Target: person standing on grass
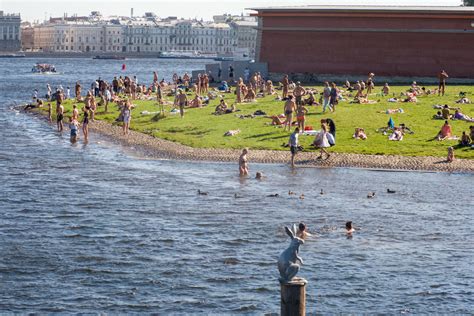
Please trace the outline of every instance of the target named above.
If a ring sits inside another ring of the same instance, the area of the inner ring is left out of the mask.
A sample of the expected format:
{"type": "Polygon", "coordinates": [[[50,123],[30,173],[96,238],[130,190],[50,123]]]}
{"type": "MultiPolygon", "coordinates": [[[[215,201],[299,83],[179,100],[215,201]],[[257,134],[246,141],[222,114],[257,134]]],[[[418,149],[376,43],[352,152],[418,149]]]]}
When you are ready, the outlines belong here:
{"type": "Polygon", "coordinates": [[[298,81],[294,90],[293,89],[293,94],[295,97],[295,101],[297,106],[303,104],[303,103],[302,99],[305,94],[306,96],[306,89],[305,89],[302,87],[300,82],[298,81]]]}
{"type": "Polygon", "coordinates": [[[288,97],[289,83],[288,75],[285,75],[281,83],[283,87],[282,90],[282,99],[284,99],[288,97]]]}
{"type": "Polygon", "coordinates": [[[373,88],[374,88],[374,84],[373,79],[375,75],[374,73],[370,73],[368,74],[367,87],[367,96],[371,93],[373,88]]]}
{"type": "Polygon", "coordinates": [[[182,89],[179,89],[179,93],[177,97],[177,102],[179,107],[181,119],[182,118],[184,117],[184,107],[187,105],[188,101],[187,96],[183,91],[182,89]]]}
{"type": "Polygon", "coordinates": [[[300,130],[300,134],[301,133],[305,130],[305,116],[308,112],[308,109],[302,104],[301,104],[297,106],[297,108],[296,113],[298,126],[300,130]]]}
{"type": "Polygon", "coordinates": [[[334,112],[338,103],[338,89],[336,85],[337,84],[333,82],[331,83],[330,98],[330,104],[332,108],[333,113],[334,112]]]}
{"type": "Polygon", "coordinates": [[[240,176],[244,176],[248,175],[249,171],[247,158],[248,150],[249,149],[245,148],[242,151],[242,153],[239,158],[239,172],[240,176]]]}
{"type": "Polygon", "coordinates": [[[449,78],[448,74],[444,71],[446,70],[442,70],[438,75],[439,81],[438,96],[442,95],[443,97],[445,93],[446,79],[449,78]]]}
{"type": "Polygon", "coordinates": [[[333,111],[330,105],[330,99],[331,89],[328,82],[325,82],[324,84],[323,97],[323,113],[325,113],[327,107],[329,108],[331,112],[333,111]]]}
{"type": "Polygon", "coordinates": [[[131,104],[129,100],[128,99],[125,105],[124,104],[123,113],[123,131],[124,135],[128,135],[129,131],[130,124],[131,120],[131,104]]]}
{"type": "Polygon", "coordinates": [[[288,146],[289,144],[291,155],[291,167],[294,168],[294,160],[296,153],[297,155],[299,142],[298,140],[299,134],[299,129],[298,126],[290,136],[288,146]]]}
{"type": "Polygon", "coordinates": [[[295,102],[293,101],[293,97],[291,94],[286,101],[284,107],[284,111],[286,119],[284,129],[285,132],[286,128],[287,126],[289,132],[291,129],[292,122],[293,116],[293,112],[295,112],[296,108],[295,102]]]}

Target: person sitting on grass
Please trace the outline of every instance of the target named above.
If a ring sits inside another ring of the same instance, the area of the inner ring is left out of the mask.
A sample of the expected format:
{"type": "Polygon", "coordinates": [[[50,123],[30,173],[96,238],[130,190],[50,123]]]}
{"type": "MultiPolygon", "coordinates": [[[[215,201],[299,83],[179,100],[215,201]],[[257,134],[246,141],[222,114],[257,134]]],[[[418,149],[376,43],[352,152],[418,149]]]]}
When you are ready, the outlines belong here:
{"type": "Polygon", "coordinates": [[[451,118],[453,116],[450,113],[450,109],[448,105],[446,103],[443,108],[441,112],[442,112],[442,115],[445,120],[447,120],[451,118]]]}
{"type": "Polygon", "coordinates": [[[225,114],[228,107],[224,99],[221,99],[219,104],[216,106],[214,114],[217,115],[225,114]]]}
{"type": "Polygon", "coordinates": [[[353,136],[353,138],[357,139],[366,140],[367,138],[367,137],[363,128],[355,128],[355,132],[353,136]]]}
{"type": "Polygon", "coordinates": [[[191,108],[202,108],[203,104],[202,99],[199,95],[195,95],[195,98],[188,102],[188,107],[191,108]]]}
{"type": "Polygon", "coordinates": [[[402,101],[403,102],[410,102],[415,103],[417,102],[417,98],[415,93],[409,93],[411,92],[406,93],[406,95],[407,98],[402,101]]]}
{"type": "Polygon", "coordinates": [[[275,92],[272,81],[271,80],[267,80],[265,84],[265,94],[268,95],[274,95],[275,93],[275,92]]]}
{"type": "Polygon", "coordinates": [[[395,127],[393,130],[393,132],[389,137],[388,139],[391,141],[402,141],[403,139],[403,135],[402,131],[399,127],[395,127]]]}
{"type": "Polygon", "coordinates": [[[446,120],[444,124],[438,134],[437,133],[436,139],[439,141],[445,140],[451,137],[452,135],[452,129],[447,120],[446,120]]]}
{"type": "Polygon", "coordinates": [[[463,131],[462,136],[460,141],[460,145],[463,146],[470,146],[472,141],[472,140],[469,135],[467,135],[465,131],[463,131]]]}
{"type": "Polygon", "coordinates": [[[455,110],[455,114],[453,115],[452,119],[459,120],[467,121],[468,122],[474,122],[474,119],[460,112],[460,110],[455,110]]]}
{"type": "Polygon", "coordinates": [[[251,85],[250,84],[245,95],[244,100],[246,102],[254,102],[256,99],[256,95],[255,91],[251,85]]]}
{"type": "Polygon", "coordinates": [[[308,96],[305,100],[304,98],[304,104],[312,106],[313,105],[319,105],[316,101],[314,96],[314,92],[312,91],[308,91],[308,96]]]}
{"type": "Polygon", "coordinates": [[[385,83],[385,84],[382,89],[382,94],[383,96],[387,96],[390,92],[390,88],[388,84],[389,83],[385,83]]]}

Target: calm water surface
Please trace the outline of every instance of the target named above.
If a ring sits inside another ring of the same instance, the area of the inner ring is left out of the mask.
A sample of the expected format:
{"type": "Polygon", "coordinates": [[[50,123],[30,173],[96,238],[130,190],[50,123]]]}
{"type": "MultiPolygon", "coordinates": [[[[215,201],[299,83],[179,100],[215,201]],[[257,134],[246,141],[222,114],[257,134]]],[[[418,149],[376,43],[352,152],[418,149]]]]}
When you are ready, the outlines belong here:
{"type": "MultiPolygon", "coordinates": [[[[260,182],[253,179],[239,180],[236,164],[197,163],[138,159],[127,153],[134,150],[120,148],[92,134],[90,145],[71,145],[66,134],[60,135],[44,122],[10,109],[17,102],[27,102],[36,86],[44,95],[46,84],[72,86],[78,78],[86,88],[98,74],[107,79],[120,72],[121,61],[96,61],[88,59],[53,60],[61,75],[47,76],[29,74],[31,67],[37,61],[52,62],[46,59],[2,59],[0,66],[0,312],[83,313],[95,312],[124,313],[213,313],[258,314],[279,312],[279,289],[276,261],[280,252],[289,244],[282,226],[303,220],[317,236],[302,246],[301,254],[305,262],[300,275],[308,279],[307,308],[310,313],[474,313],[474,255],[472,243],[474,175],[461,174],[388,172],[350,169],[299,169],[294,173],[285,165],[251,165],[251,172],[263,171],[268,177],[260,182]],[[345,220],[352,220],[360,230],[350,240],[343,234],[345,220]],[[304,201],[287,194],[289,189],[306,195],[304,201]],[[377,191],[376,199],[366,199],[368,191],[377,191]],[[196,195],[197,188],[209,192],[208,196],[196,195]],[[386,188],[396,190],[397,194],[385,194],[386,188]],[[266,197],[279,192],[280,198],[266,197]],[[322,187],[327,193],[322,196],[318,193],[322,187]]],[[[202,68],[203,61],[162,61],[150,60],[127,60],[127,74],[136,74],[140,81],[151,81],[153,68],[168,79],[175,70],[182,72],[202,68]]]]}

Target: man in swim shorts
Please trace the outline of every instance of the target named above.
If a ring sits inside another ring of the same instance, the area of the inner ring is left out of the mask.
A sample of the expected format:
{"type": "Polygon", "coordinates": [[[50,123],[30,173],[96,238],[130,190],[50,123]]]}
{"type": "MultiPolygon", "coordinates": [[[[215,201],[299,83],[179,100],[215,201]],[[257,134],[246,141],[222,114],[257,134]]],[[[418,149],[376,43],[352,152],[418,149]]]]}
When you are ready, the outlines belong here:
{"type": "Polygon", "coordinates": [[[180,89],[177,98],[178,104],[180,111],[180,115],[182,119],[184,116],[184,108],[187,104],[188,100],[187,99],[187,95],[180,89]]]}

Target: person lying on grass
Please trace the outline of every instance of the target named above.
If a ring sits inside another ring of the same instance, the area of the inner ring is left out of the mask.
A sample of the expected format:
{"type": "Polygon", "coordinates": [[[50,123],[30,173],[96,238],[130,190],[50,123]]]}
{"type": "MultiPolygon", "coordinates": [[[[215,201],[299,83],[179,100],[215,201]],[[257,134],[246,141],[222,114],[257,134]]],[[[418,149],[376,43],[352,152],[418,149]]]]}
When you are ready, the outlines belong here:
{"type": "Polygon", "coordinates": [[[366,140],[367,138],[367,137],[363,128],[355,128],[355,132],[353,136],[353,138],[357,139],[366,140]]]}
{"type": "Polygon", "coordinates": [[[399,141],[403,140],[403,134],[402,130],[398,127],[395,127],[392,134],[390,135],[388,139],[391,141],[399,141]]]}
{"type": "Polygon", "coordinates": [[[404,110],[401,108],[397,108],[399,109],[388,109],[384,111],[379,111],[376,113],[391,114],[400,113],[404,113],[404,110]]]}
{"type": "Polygon", "coordinates": [[[460,120],[470,122],[474,122],[474,119],[465,114],[461,113],[461,111],[459,110],[455,110],[455,113],[452,118],[454,120],[460,120]]]}

